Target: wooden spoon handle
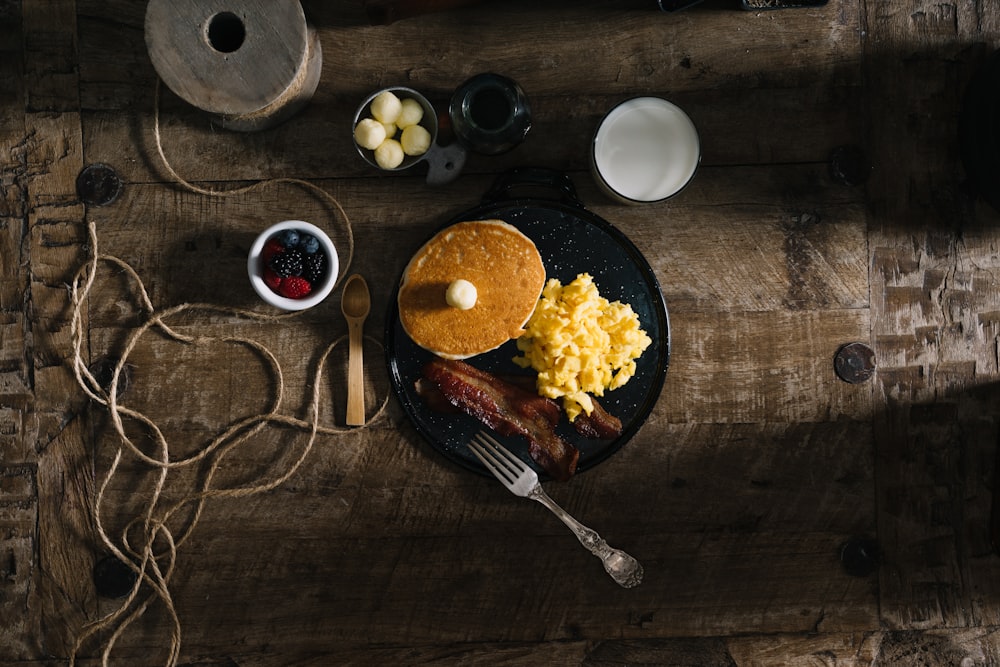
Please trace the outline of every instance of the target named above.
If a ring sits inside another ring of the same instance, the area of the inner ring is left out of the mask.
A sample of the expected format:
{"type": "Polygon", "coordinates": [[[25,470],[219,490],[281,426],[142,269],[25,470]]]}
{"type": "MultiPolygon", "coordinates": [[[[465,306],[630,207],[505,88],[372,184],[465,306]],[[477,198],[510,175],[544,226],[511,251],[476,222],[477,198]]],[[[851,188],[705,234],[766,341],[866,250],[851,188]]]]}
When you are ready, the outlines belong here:
{"type": "Polygon", "coordinates": [[[348,392],[346,421],[347,425],[356,426],[365,424],[363,353],[363,346],[362,325],[357,322],[351,322],[349,329],[348,392]]]}

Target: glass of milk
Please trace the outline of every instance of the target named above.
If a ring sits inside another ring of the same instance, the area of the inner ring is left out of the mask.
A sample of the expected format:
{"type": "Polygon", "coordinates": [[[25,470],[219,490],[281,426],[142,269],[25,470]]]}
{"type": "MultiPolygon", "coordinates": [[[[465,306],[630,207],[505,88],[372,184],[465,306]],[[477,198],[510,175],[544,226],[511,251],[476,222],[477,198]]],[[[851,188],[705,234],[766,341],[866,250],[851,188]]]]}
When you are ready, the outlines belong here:
{"type": "Polygon", "coordinates": [[[682,190],[693,177],[701,158],[699,135],[691,119],[678,107],[669,101],[655,97],[635,97],[622,102],[610,110],[601,121],[595,134],[590,153],[592,175],[602,191],[614,200],[628,204],[640,204],[658,202],[670,198],[682,190]]]}

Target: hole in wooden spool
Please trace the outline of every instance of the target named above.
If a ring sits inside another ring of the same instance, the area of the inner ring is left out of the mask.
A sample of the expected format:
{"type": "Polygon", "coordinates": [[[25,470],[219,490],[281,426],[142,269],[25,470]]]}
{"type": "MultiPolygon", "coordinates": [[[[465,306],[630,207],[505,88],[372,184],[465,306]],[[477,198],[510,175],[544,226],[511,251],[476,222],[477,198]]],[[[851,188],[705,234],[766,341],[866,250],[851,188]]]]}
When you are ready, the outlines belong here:
{"type": "Polygon", "coordinates": [[[221,12],[210,19],[207,30],[207,36],[210,46],[217,51],[223,53],[232,53],[239,49],[244,42],[246,35],[244,23],[238,16],[230,12],[221,12]]]}

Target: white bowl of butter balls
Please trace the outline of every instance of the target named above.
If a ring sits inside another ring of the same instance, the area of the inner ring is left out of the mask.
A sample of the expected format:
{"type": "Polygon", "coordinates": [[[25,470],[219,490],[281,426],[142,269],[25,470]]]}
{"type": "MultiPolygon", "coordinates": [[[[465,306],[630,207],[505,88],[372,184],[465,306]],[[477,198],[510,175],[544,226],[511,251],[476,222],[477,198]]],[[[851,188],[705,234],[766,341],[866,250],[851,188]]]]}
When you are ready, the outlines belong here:
{"type": "Polygon", "coordinates": [[[353,136],[355,145],[360,155],[371,165],[385,171],[397,171],[406,169],[421,161],[436,141],[438,129],[437,114],[427,99],[417,91],[406,87],[388,87],[371,94],[359,107],[354,117],[353,136]]]}

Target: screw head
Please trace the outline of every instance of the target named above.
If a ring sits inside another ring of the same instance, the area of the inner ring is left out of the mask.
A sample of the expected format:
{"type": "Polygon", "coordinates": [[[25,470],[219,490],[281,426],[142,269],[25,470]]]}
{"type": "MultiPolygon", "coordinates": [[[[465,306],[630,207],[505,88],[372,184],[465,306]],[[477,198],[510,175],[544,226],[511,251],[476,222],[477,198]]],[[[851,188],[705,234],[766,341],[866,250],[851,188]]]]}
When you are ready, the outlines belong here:
{"type": "Polygon", "coordinates": [[[76,181],[77,194],[84,203],[95,206],[104,206],[113,203],[121,193],[122,187],[122,181],[113,168],[108,165],[99,163],[87,166],[79,174],[76,181]]]}
{"type": "Polygon", "coordinates": [[[871,348],[861,342],[855,342],[844,345],[837,351],[834,364],[836,373],[843,381],[854,384],[865,382],[873,376],[876,367],[875,354],[871,348]]]}
{"type": "Polygon", "coordinates": [[[878,543],[873,539],[865,537],[853,537],[841,546],[840,555],[841,564],[848,575],[859,577],[865,577],[875,572],[880,564],[880,552],[878,543]]]}
{"type": "Polygon", "coordinates": [[[127,595],[135,585],[138,576],[134,570],[113,555],[108,555],[97,562],[93,570],[93,579],[97,593],[101,597],[112,599],[121,598],[127,595]]]}
{"type": "MultiPolygon", "coordinates": [[[[110,392],[115,368],[119,361],[117,358],[109,357],[101,357],[88,366],[88,370],[102,389],[106,392],[110,392]]],[[[117,386],[117,395],[120,397],[126,393],[132,384],[132,367],[126,363],[122,368],[119,374],[117,386]]]]}
{"type": "Polygon", "coordinates": [[[867,181],[870,172],[870,168],[866,154],[860,147],[846,145],[837,147],[831,152],[829,160],[830,174],[834,181],[841,184],[851,186],[861,185],[867,181]]]}

